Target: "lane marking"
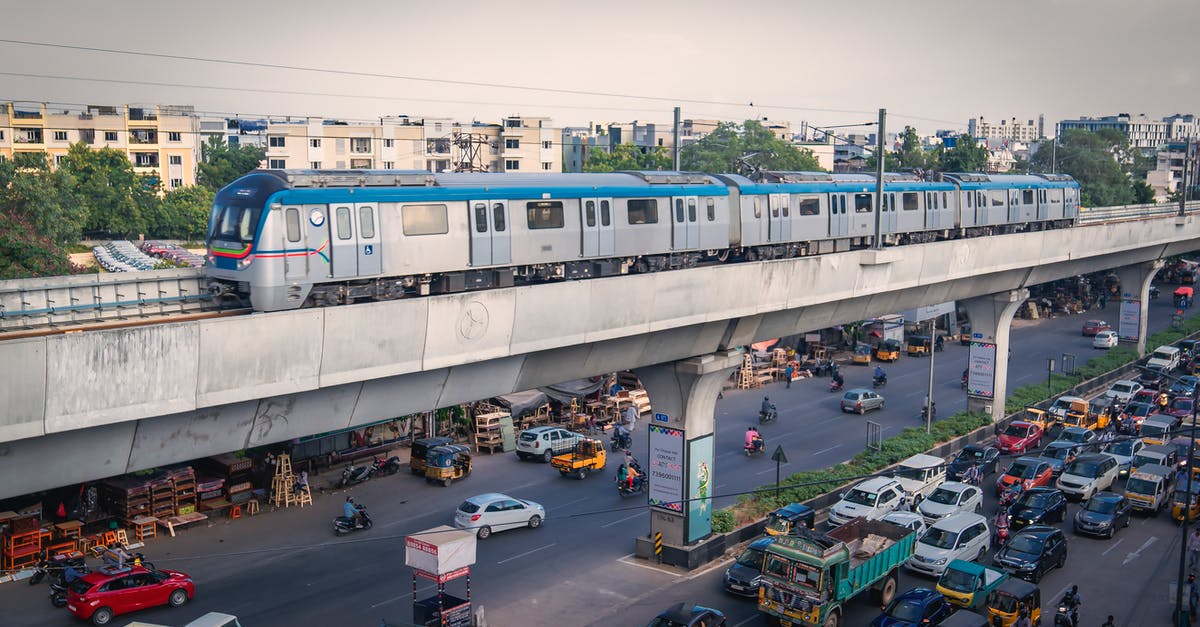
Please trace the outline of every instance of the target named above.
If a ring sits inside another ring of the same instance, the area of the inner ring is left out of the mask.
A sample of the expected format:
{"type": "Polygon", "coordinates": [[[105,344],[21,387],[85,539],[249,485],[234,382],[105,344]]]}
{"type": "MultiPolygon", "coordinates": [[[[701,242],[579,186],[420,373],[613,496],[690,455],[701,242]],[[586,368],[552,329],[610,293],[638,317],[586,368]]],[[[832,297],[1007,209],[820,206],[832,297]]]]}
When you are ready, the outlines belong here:
{"type": "MultiPolygon", "coordinates": [[[[771,468],[766,470],[755,473],[756,475],[760,475],[775,472],[777,468],[771,468]]],[[[779,466],[782,470],[782,466],[786,466],[790,465],[790,463],[786,463],[779,466]]]]}
{"type": "Polygon", "coordinates": [[[611,522],[603,525],[602,524],[601,528],[607,528],[612,526],[632,519],[638,517],[648,514],[648,511],[643,511],[611,522]]]}
{"type": "Polygon", "coordinates": [[[1111,545],[1109,548],[1102,552],[1102,555],[1106,555],[1113,550],[1122,543],[1124,538],[1121,538],[1111,545]]]}
{"type": "Polygon", "coordinates": [[[759,618],[759,615],[753,615],[740,622],[735,624],[733,627],[742,627],[759,618]]]}
{"type": "Polygon", "coordinates": [[[497,562],[497,565],[501,565],[507,562],[550,548],[558,544],[555,542],[513,556],[497,562]]]}
{"type": "Polygon", "coordinates": [[[591,499],[591,497],[584,497],[570,502],[558,505],[554,507],[548,508],[547,511],[552,511],[566,507],[578,503],[591,499]]]}
{"type": "Polygon", "coordinates": [[[811,454],[814,456],[829,452],[838,448],[842,446],[842,444],[839,444],[817,451],[811,454]]]}
{"type": "MultiPolygon", "coordinates": [[[[631,553],[617,559],[618,562],[652,571],[656,573],[675,577],[676,573],[665,569],[670,566],[663,567],[648,563],[644,563],[636,557],[636,554],[631,553]]],[[[627,599],[628,595],[622,595],[627,599]]]]}
{"type": "MultiPolygon", "coordinates": [[[[413,595],[412,590],[406,593],[370,606],[373,609],[413,595]]],[[[428,585],[417,589],[418,593],[430,590],[436,589],[436,585],[428,585]]]]}
{"type": "Polygon", "coordinates": [[[1157,536],[1152,536],[1144,542],[1137,550],[1128,554],[1122,564],[1123,566],[1128,564],[1141,556],[1141,553],[1157,541],[1157,536]]]}

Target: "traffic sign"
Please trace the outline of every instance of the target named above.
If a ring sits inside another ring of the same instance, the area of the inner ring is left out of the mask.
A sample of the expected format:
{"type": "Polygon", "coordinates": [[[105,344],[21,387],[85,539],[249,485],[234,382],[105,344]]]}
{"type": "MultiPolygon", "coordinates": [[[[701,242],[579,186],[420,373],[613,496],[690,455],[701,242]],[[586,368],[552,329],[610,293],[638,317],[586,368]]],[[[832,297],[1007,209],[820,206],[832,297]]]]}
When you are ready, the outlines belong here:
{"type": "Polygon", "coordinates": [[[771,460],[780,463],[788,463],[788,459],[781,445],[777,445],[777,447],[771,456],[771,460]]]}

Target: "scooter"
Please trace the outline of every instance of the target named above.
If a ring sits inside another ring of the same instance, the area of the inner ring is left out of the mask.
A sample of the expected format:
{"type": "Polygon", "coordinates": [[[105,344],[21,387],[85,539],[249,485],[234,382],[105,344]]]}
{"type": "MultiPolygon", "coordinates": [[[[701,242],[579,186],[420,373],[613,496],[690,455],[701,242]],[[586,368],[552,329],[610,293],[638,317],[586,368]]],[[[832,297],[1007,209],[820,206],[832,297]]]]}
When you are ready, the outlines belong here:
{"type": "Polygon", "coordinates": [[[374,459],[372,470],[373,474],[377,474],[392,475],[399,471],[401,467],[400,459],[396,456],[391,456],[386,459],[379,457],[374,459]]]}
{"type": "Polygon", "coordinates": [[[832,380],[829,386],[829,393],[838,392],[843,390],[844,385],[841,381],[837,380],[832,380]]]}
{"type": "Polygon", "coordinates": [[[998,505],[1001,507],[1007,507],[1014,503],[1023,491],[1023,488],[1020,482],[1012,484],[1001,492],[998,498],[998,505]]]}
{"type": "Polygon", "coordinates": [[[643,475],[639,474],[633,481],[632,487],[628,487],[626,482],[617,481],[618,494],[623,498],[631,495],[643,493],[646,487],[646,483],[643,475]]]}
{"type": "Polygon", "coordinates": [[[338,487],[345,487],[368,481],[373,471],[372,466],[365,466],[357,467],[350,463],[343,471],[338,487]]]}
{"type": "Polygon", "coordinates": [[[744,445],[744,452],[747,457],[751,457],[765,453],[765,441],[760,438],[752,443],[744,445]]]}
{"type": "Polygon", "coordinates": [[[886,375],[882,377],[873,377],[873,387],[876,388],[885,387],[887,384],[887,380],[886,375]]]}
{"type": "Polygon", "coordinates": [[[369,529],[373,526],[373,522],[364,506],[360,505],[356,505],[359,516],[359,520],[342,516],[335,518],[333,522],[335,535],[344,535],[356,531],[369,529]]]}
{"type": "Polygon", "coordinates": [[[626,450],[632,448],[632,437],[628,430],[623,427],[618,425],[614,430],[611,440],[611,447],[613,451],[626,450]]]}
{"type": "Polygon", "coordinates": [[[1075,597],[1068,591],[1058,605],[1054,620],[1055,627],[1077,627],[1078,623],[1078,608],[1079,604],[1075,597]]]}
{"type": "Polygon", "coordinates": [[[1009,528],[1010,524],[1007,516],[999,516],[999,514],[993,522],[995,530],[994,537],[994,544],[997,546],[1004,546],[1009,538],[1009,528]]]}
{"type": "Polygon", "coordinates": [[[777,411],[775,407],[772,407],[768,410],[760,410],[759,417],[759,423],[762,424],[770,423],[776,421],[777,417],[777,411]]]}

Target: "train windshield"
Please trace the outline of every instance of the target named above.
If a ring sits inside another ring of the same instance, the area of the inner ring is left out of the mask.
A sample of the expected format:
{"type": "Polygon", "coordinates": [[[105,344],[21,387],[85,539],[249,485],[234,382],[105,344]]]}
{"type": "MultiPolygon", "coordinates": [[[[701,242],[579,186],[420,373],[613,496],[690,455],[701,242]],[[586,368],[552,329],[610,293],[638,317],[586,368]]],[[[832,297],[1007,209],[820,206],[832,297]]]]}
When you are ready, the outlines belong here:
{"type": "Polygon", "coordinates": [[[219,206],[214,204],[213,214],[214,218],[210,227],[210,241],[224,241],[229,242],[252,243],[255,235],[262,209],[261,207],[246,207],[234,205],[219,206]]]}

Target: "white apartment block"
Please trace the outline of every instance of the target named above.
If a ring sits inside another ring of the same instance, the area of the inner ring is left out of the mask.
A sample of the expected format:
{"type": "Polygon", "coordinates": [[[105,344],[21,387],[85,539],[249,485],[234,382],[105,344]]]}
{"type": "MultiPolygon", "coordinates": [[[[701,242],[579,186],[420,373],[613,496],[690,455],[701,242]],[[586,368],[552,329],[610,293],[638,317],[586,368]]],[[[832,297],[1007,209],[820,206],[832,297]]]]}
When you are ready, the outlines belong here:
{"type": "Polygon", "coordinates": [[[47,103],[0,103],[0,160],[9,159],[21,152],[44,152],[54,167],[67,155],[70,145],[81,142],[93,148],[114,148],[125,153],[136,173],[150,175],[159,181],[164,191],[195,184],[196,166],[200,158],[200,136],[198,119],[192,106],[127,105],[118,107],[62,105],[47,103]]]}
{"type": "Polygon", "coordinates": [[[1128,137],[1131,147],[1148,152],[1159,148],[1169,141],[1178,140],[1185,140],[1190,136],[1194,137],[1197,130],[1197,122],[1194,116],[1177,114],[1158,120],[1152,119],[1143,114],[1132,116],[1126,113],[1122,113],[1115,116],[1106,116],[1097,118],[1087,117],[1071,120],[1059,121],[1058,128],[1060,133],[1072,129],[1084,129],[1094,132],[1106,128],[1117,129],[1128,137]]]}
{"type": "Polygon", "coordinates": [[[1044,117],[1039,114],[1038,121],[1030,120],[1021,123],[1015,117],[997,122],[989,122],[984,117],[972,118],[968,123],[968,134],[977,139],[987,140],[988,147],[997,148],[1007,143],[1015,142],[1028,143],[1044,138],[1044,117]]]}

